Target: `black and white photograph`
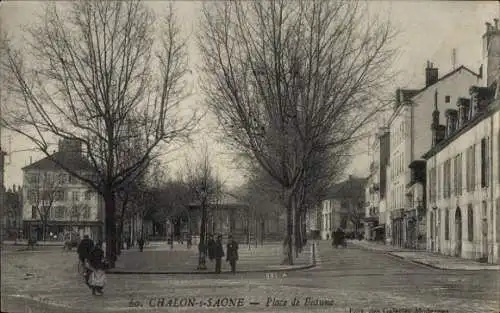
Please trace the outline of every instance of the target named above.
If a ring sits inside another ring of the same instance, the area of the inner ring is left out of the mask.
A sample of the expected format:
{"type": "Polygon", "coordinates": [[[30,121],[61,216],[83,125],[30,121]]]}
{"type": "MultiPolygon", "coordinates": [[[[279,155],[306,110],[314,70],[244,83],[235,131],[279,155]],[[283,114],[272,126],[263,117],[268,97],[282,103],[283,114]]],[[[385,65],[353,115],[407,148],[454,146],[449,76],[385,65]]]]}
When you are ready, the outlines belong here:
{"type": "Polygon", "coordinates": [[[9,0],[0,2],[0,295],[1,313],[127,313],[131,312],[240,313],[288,312],[299,313],[500,313],[500,1],[238,0],[184,1],[97,0],[35,1],[9,0]]]}

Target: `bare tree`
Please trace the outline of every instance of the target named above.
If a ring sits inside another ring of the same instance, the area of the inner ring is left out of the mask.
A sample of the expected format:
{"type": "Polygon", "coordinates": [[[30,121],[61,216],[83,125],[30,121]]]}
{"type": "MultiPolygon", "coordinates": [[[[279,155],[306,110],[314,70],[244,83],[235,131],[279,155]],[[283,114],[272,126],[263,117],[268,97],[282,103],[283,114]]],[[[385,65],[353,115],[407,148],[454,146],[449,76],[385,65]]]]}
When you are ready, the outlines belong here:
{"type": "Polygon", "coordinates": [[[223,183],[215,173],[209,155],[208,146],[204,145],[200,154],[201,158],[195,163],[186,158],[186,165],[184,169],[183,178],[184,183],[186,184],[193,199],[202,209],[199,250],[200,252],[198,269],[206,269],[206,230],[209,204],[219,197],[222,191],[223,183]]]}
{"type": "Polygon", "coordinates": [[[198,120],[194,117],[186,119],[177,114],[179,101],[186,97],[183,78],[188,71],[184,40],[180,36],[172,8],[160,20],[143,2],[135,1],[107,1],[101,2],[85,1],[47,5],[42,17],[27,30],[28,37],[22,50],[6,45],[2,59],[3,71],[7,71],[10,78],[5,84],[12,96],[11,107],[1,119],[8,128],[28,138],[44,153],[50,156],[48,144],[53,137],[72,139],[82,143],[87,156],[94,170],[91,176],[76,172],[63,163],[58,164],[71,174],[87,183],[104,198],[107,254],[113,267],[116,259],[116,235],[115,213],[116,191],[135,179],[145,167],[144,163],[157,156],[161,147],[185,138],[198,120]],[[129,143],[129,136],[139,136],[144,147],[133,161],[121,159],[123,151],[119,143],[129,143]],[[130,128],[141,129],[140,132],[129,133],[130,128]]]}
{"type": "Polygon", "coordinates": [[[210,108],[217,116],[225,135],[237,150],[248,152],[284,190],[287,211],[288,263],[293,264],[292,247],[295,205],[294,193],[304,173],[304,168],[314,153],[334,149],[353,142],[381,110],[385,110],[388,103],[381,101],[380,91],[387,81],[389,68],[393,53],[390,45],[393,33],[390,24],[366,17],[359,1],[241,1],[219,2],[205,8],[200,43],[203,58],[204,86],[210,108]]]}
{"type": "Polygon", "coordinates": [[[55,201],[62,200],[64,193],[63,188],[59,185],[59,181],[55,175],[51,172],[37,171],[29,174],[32,181],[28,193],[28,199],[40,220],[42,225],[42,239],[45,240],[48,225],[51,217],[51,213],[53,210],[55,201]]]}

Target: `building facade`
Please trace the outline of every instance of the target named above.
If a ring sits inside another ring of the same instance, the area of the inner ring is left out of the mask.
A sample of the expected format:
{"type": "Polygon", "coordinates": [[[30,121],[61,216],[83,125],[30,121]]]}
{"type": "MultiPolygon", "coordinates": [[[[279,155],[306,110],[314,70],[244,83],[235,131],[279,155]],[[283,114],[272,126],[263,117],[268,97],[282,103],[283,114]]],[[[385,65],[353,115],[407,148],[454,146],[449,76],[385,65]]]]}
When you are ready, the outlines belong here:
{"type": "Polygon", "coordinates": [[[367,182],[367,178],[361,178],[350,175],[348,179],[332,186],[326,198],[322,200],[321,205],[322,217],[321,238],[325,240],[330,239],[332,231],[338,228],[342,228],[346,233],[350,233],[358,235],[364,232],[363,224],[363,220],[365,213],[365,187],[367,182]]]}
{"type": "Polygon", "coordinates": [[[4,176],[5,156],[6,154],[2,149],[0,144],[0,241],[1,243],[4,239],[6,235],[6,220],[7,218],[5,208],[5,195],[4,176]]]}
{"type": "Polygon", "coordinates": [[[387,194],[387,166],[389,161],[390,143],[390,134],[388,128],[380,128],[374,139],[371,149],[372,153],[371,158],[370,171],[365,189],[365,214],[364,219],[365,235],[365,239],[372,240],[385,241],[386,227],[386,208],[385,201],[387,194]]]}
{"type": "Polygon", "coordinates": [[[5,229],[6,235],[5,239],[10,240],[15,240],[21,237],[22,233],[22,209],[23,205],[22,198],[22,188],[15,185],[11,188],[7,189],[5,193],[4,204],[5,217],[6,217],[5,225],[5,229]]]}
{"type": "Polygon", "coordinates": [[[468,95],[468,90],[471,85],[477,84],[480,80],[480,75],[462,66],[439,78],[438,70],[432,63],[428,62],[425,72],[425,87],[421,89],[398,89],[396,93],[396,102],[393,113],[389,121],[390,137],[390,172],[388,176],[388,191],[390,195],[387,201],[388,208],[390,212],[390,237],[389,241],[394,245],[405,247],[420,247],[423,242],[425,246],[425,204],[422,199],[422,192],[418,195],[420,188],[416,186],[412,180],[412,171],[410,165],[419,160],[424,161],[421,156],[430,149],[432,136],[430,127],[421,127],[429,119],[433,110],[433,102],[436,90],[441,90],[437,99],[439,107],[444,110],[453,108],[457,99],[468,95]]]}
{"type": "Polygon", "coordinates": [[[499,101],[494,99],[496,86],[489,87],[471,87],[470,92],[471,98],[462,98],[457,101],[458,110],[446,110],[446,125],[437,124],[438,109],[433,114],[434,147],[423,156],[427,159],[427,174],[429,178],[427,183],[428,195],[427,205],[429,209],[427,213],[428,218],[427,229],[429,235],[427,239],[427,250],[447,255],[498,263],[500,228],[498,223],[500,215],[500,124],[499,101]]]}
{"type": "Polygon", "coordinates": [[[82,175],[92,175],[92,168],[84,157],[79,143],[63,139],[59,144],[59,151],[50,156],[35,162],[23,168],[23,225],[25,237],[41,240],[62,240],[69,234],[79,233],[80,237],[87,235],[95,239],[103,239],[103,199],[85,183],[63,170],[59,164],[63,164],[74,171],[78,171],[82,175]]]}

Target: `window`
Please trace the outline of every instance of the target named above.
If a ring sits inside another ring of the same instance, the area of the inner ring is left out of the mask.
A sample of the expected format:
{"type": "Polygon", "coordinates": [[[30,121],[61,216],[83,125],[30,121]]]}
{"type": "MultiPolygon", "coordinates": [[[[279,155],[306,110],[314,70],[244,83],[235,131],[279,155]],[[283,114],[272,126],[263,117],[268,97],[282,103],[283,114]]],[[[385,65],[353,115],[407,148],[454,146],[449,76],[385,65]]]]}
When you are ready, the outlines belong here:
{"type": "Polygon", "coordinates": [[[473,208],[471,204],[469,204],[468,207],[467,217],[468,221],[468,240],[472,242],[474,239],[474,223],[473,212],[473,208]]]}
{"type": "Polygon", "coordinates": [[[429,170],[429,197],[431,202],[435,202],[436,198],[436,168],[433,168],[429,170]]]}
{"type": "Polygon", "coordinates": [[[488,142],[488,138],[486,137],[481,140],[481,187],[483,188],[488,187],[489,183],[489,163],[488,142]]]}
{"type": "Polygon", "coordinates": [[[499,183],[500,181],[500,130],[497,135],[497,158],[498,170],[498,174],[497,172],[499,183]]]}
{"type": "Polygon", "coordinates": [[[446,208],[445,211],[445,240],[449,240],[450,226],[450,213],[448,208],[446,208]]]}
{"type": "Polygon", "coordinates": [[[39,175],[36,173],[28,173],[27,175],[26,173],[26,178],[29,184],[38,184],[39,182],[39,175]]]}
{"type": "Polygon", "coordinates": [[[73,191],[72,196],[72,200],[77,202],[78,200],[79,202],[79,192],[77,191],[73,191]]]}
{"type": "Polygon", "coordinates": [[[467,158],[466,162],[467,166],[466,170],[467,190],[468,192],[473,191],[474,191],[475,187],[475,144],[473,145],[467,149],[467,158]]]}
{"type": "Polygon", "coordinates": [[[56,201],[64,201],[65,199],[65,194],[64,190],[57,190],[56,192],[55,190],[54,199],[56,201]]]}
{"type": "Polygon", "coordinates": [[[82,213],[83,219],[88,220],[90,219],[90,208],[89,206],[85,206],[82,213]]]}
{"type": "Polygon", "coordinates": [[[457,195],[461,195],[462,193],[461,189],[462,187],[461,181],[462,179],[462,173],[461,166],[462,168],[461,160],[462,156],[463,155],[459,154],[454,158],[454,185],[454,194],[457,195]]]}
{"type": "Polygon", "coordinates": [[[34,220],[37,219],[37,210],[36,206],[33,205],[32,208],[32,214],[31,212],[32,217],[30,217],[34,220]]]}
{"type": "Polygon", "coordinates": [[[61,219],[65,217],[65,214],[66,210],[64,206],[58,206],[56,207],[55,208],[55,218],[57,219],[61,219]]]}
{"type": "Polygon", "coordinates": [[[448,95],[446,96],[445,97],[445,103],[450,103],[450,99],[451,100],[449,95],[448,95]]]}
{"type": "Polygon", "coordinates": [[[86,191],[85,194],[85,200],[91,200],[91,191],[86,191]]]}
{"type": "Polygon", "coordinates": [[[66,174],[64,173],[59,173],[58,176],[58,182],[61,186],[62,185],[66,184],[66,174]]]}
{"type": "Polygon", "coordinates": [[[445,199],[450,197],[451,193],[451,161],[450,159],[446,161],[445,161],[444,165],[443,176],[443,196],[445,199]]]}

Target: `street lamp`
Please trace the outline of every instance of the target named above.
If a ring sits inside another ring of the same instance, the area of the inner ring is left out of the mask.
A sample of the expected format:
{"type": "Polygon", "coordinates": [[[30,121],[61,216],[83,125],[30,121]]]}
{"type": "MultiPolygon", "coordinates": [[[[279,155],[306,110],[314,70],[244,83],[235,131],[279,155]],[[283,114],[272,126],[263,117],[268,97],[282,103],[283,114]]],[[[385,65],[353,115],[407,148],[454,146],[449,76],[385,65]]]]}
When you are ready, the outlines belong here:
{"type": "Polygon", "coordinates": [[[206,264],[206,253],[205,240],[207,212],[206,207],[206,200],[207,194],[205,186],[203,186],[200,191],[201,199],[202,219],[201,217],[200,241],[198,246],[199,252],[199,257],[198,270],[205,270],[207,269],[206,264]]]}

